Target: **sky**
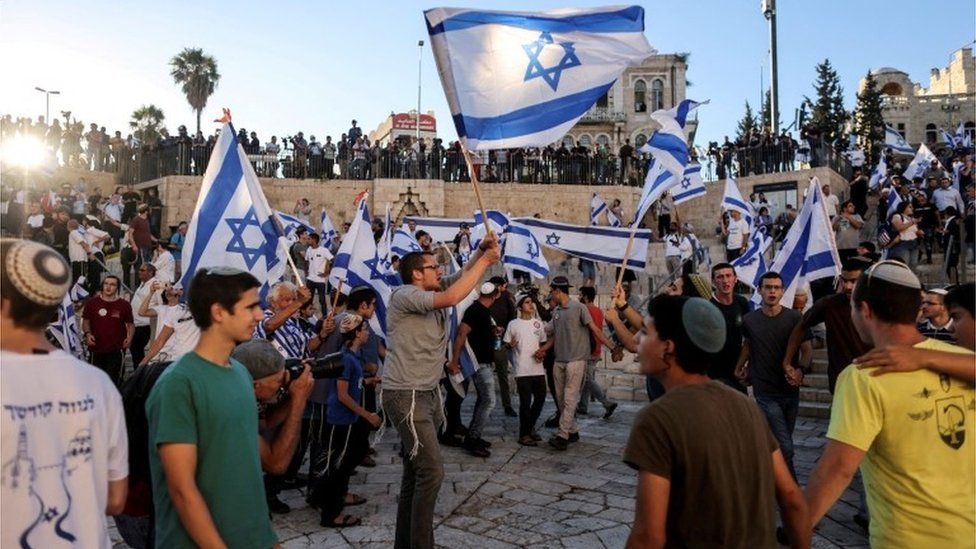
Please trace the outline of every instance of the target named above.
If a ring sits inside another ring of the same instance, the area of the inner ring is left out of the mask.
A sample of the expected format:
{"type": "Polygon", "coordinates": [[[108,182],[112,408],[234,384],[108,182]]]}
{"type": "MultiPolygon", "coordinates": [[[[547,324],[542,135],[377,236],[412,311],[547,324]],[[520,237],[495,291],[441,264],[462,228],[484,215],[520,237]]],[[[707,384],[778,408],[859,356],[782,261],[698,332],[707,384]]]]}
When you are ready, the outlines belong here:
{"type": "MultiPolygon", "coordinates": [[[[44,96],[34,86],[62,92],[51,98],[51,114],[70,109],[74,118],[126,132],[131,113],[145,103],[162,107],[171,132],[181,123],[193,130],[196,116],[169,75],[169,60],[185,47],[198,47],[216,58],[222,77],[203,114],[205,134],[211,132],[222,107],[231,107],[236,127],[258,132],[261,141],[298,132],[336,138],[356,119],[368,134],[392,111],[403,112],[416,108],[420,54],[421,111],[435,110],[439,134],[446,142],[456,137],[429,45],[418,49],[417,40],[428,41],[422,11],[439,5],[412,1],[320,2],[180,1],[154,2],[7,0],[0,4],[0,113],[36,116],[45,112],[44,96]]],[[[780,113],[784,125],[791,123],[804,95],[813,95],[814,65],[829,58],[841,77],[848,108],[853,108],[859,79],[870,69],[892,65],[927,86],[930,68],[946,66],[952,52],[976,39],[976,2],[955,0],[904,1],[792,0],[778,2],[780,113]]],[[[769,86],[767,25],[757,0],[685,0],[681,2],[644,1],[646,34],[651,45],[661,53],[690,52],[688,98],[712,101],[699,110],[698,144],[733,134],[747,99],[757,110],[763,85],[769,86]]],[[[563,0],[470,2],[459,0],[443,5],[532,11],[601,5],[563,0]]]]}

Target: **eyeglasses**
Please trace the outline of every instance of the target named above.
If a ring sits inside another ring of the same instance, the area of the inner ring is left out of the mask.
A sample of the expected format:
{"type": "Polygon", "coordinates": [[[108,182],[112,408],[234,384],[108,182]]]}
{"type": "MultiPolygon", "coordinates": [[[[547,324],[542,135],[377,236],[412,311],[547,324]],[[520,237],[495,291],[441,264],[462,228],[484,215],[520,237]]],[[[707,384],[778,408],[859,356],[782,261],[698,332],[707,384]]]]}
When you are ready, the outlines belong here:
{"type": "Polygon", "coordinates": [[[428,270],[426,269],[434,270],[436,271],[441,269],[442,268],[438,265],[424,265],[421,270],[428,270]]]}

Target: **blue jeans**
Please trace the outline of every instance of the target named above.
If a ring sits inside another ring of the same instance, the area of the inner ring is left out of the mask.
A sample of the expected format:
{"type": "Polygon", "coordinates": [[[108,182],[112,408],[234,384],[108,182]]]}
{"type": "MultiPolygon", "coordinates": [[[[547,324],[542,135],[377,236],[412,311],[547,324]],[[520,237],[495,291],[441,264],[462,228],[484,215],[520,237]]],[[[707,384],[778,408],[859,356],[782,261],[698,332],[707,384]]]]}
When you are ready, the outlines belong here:
{"type": "Polygon", "coordinates": [[[471,422],[468,429],[468,437],[475,439],[480,438],[485,424],[495,404],[494,377],[494,364],[490,363],[478,364],[480,365],[472,377],[477,395],[471,422]]]}
{"type": "Polygon", "coordinates": [[[765,415],[770,428],[779,445],[784,458],[795,481],[796,475],[793,464],[794,451],[792,437],[796,422],[799,405],[799,395],[791,396],[767,395],[755,394],[757,403],[765,415]]]}
{"type": "Polygon", "coordinates": [[[314,301],[316,294],[318,294],[322,316],[327,315],[327,288],[325,282],[315,282],[310,280],[306,280],[306,283],[311,293],[311,297],[314,301]]]}

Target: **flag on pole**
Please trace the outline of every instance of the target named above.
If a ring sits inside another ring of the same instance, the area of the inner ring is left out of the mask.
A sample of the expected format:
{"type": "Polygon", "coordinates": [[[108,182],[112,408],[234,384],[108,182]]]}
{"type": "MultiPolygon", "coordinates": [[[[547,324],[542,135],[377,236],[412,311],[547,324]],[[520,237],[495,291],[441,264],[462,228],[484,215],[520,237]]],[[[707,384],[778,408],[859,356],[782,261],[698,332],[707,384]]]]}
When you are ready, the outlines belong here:
{"type": "Polygon", "coordinates": [[[653,112],[649,118],[659,124],[660,128],[654,132],[645,144],[640,148],[640,152],[649,153],[671,174],[683,174],[689,160],[689,151],[684,129],[688,114],[702,104],[707,102],[698,102],[686,99],[671,109],[664,109],[653,112]]]}
{"type": "Polygon", "coordinates": [[[682,179],[675,187],[672,193],[672,198],[675,206],[692,199],[706,194],[706,190],[701,175],[701,165],[696,163],[687,165],[682,179]]]}
{"type": "MultiPolygon", "coordinates": [[[[597,262],[607,263],[619,266],[622,262],[631,232],[630,228],[617,228],[602,226],[583,226],[527,217],[512,219],[527,228],[541,245],[581,258],[597,262]]],[[[647,262],[647,256],[651,233],[650,229],[638,229],[635,234],[635,240],[628,259],[628,269],[645,269],[647,262]]]]}
{"type": "Polygon", "coordinates": [[[892,215],[896,212],[898,206],[902,201],[901,197],[896,188],[892,188],[888,195],[888,206],[886,210],[886,216],[884,221],[886,222],[890,220],[892,215]]]}
{"type": "Polygon", "coordinates": [[[939,132],[943,142],[944,142],[951,147],[956,147],[956,140],[952,133],[951,135],[945,128],[940,128],[939,132]]]}
{"type": "Polygon", "coordinates": [[[394,231],[391,247],[391,252],[395,255],[401,258],[409,253],[422,251],[422,248],[413,235],[403,228],[399,228],[394,231]]]}
{"type": "Polygon", "coordinates": [[[55,338],[62,350],[80,359],[84,358],[85,350],[78,325],[74,303],[86,298],[90,295],[84,287],[87,278],[81,276],[65,296],[58,308],[58,314],[57,321],[48,325],[48,332],[55,338]]]}
{"type": "Polygon", "coordinates": [[[502,255],[502,261],[506,268],[517,269],[529,272],[537,278],[545,278],[549,272],[549,266],[538,241],[529,229],[520,223],[513,221],[504,229],[505,240],[502,255]]]}
{"type": "Polygon", "coordinates": [[[609,210],[605,201],[600,197],[598,193],[593,193],[591,197],[590,210],[590,225],[598,225],[600,216],[609,210]]]}
{"type": "Polygon", "coordinates": [[[295,233],[299,227],[304,227],[309,232],[315,232],[315,228],[310,224],[294,216],[276,210],[275,213],[279,218],[285,238],[292,242],[296,240],[295,233]]]}
{"type": "Polygon", "coordinates": [[[270,286],[282,278],[287,266],[287,242],[279,221],[267,200],[252,166],[237,139],[235,130],[230,122],[225,122],[214,147],[187,232],[183,252],[184,273],[181,280],[182,286],[187,289],[192,278],[199,269],[213,267],[230,267],[252,273],[261,283],[260,293],[263,301],[270,286]]]}
{"type": "Polygon", "coordinates": [[[338,236],[338,233],[333,224],[325,208],[323,207],[320,218],[320,234],[322,246],[330,249],[338,236]]]}
{"type": "Polygon", "coordinates": [[[966,146],[965,143],[967,135],[965,129],[965,124],[962,122],[960,122],[956,129],[954,134],[952,143],[953,147],[957,147],[966,146]]]}
{"type": "Polygon", "coordinates": [[[936,156],[931,152],[925,144],[921,144],[915,156],[902,175],[910,181],[918,177],[924,177],[931,166],[938,163],[936,156]]]}
{"type": "Polygon", "coordinates": [[[424,12],[438,71],[459,138],[468,150],[478,150],[522,147],[543,147],[561,138],[613,85],[627,67],[637,65],[655,52],[644,35],[644,10],[639,6],[558,10],[549,12],[510,12],[455,8],[435,8],[424,12]]]}
{"type": "Polygon", "coordinates": [[[726,210],[734,210],[740,212],[751,227],[755,213],[752,205],[743,198],[735,180],[730,175],[726,180],[723,198],[721,203],[721,207],[726,210]]]}
{"type": "Polygon", "coordinates": [[[665,169],[663,164],[657,161],[657,159],[652,157],[648,164],[647,174],[641,196],[638,202],[634,217],[631,223],[631,227],[637,227],[651,206],[676,180],[671,173],[665,169]]]}
{"type": "Polygon", "coordinates": [[[736,271],[737,276],[740,280],[754,288],[758,288],[760,277],[767,272],[768,268],[766,263],[763,245],[764,239],[761,235],[753,233],[750,237],[750,244],[746,251],[731,263],[736,271]]]}
{"type": "Polygon", "coordinates": [[[342,281],[342,292],[348,294],[352,288],[365,285],[372,287],[377,295],[376,312],[370,320],[370,325],[376,333],[385,339],[386,331],[386,310],[393,287],[399,284],[397,277],[385,271],[378,253],[371,226],[371,220],[367,204],[368,200],[359,200],[356,215],[338,250],[328,281],[335,287],[342,281]]]}
{"type": "Polygon", "coordinates": [[[891,149],[895,154],[914,155],[915,151],[898,131],[889,126],[885,126],[885,147],[891,149]]]}
{"type": "MultiPolygon", "coordinates": [[[[782,246],[769,269],[780,274],[783,280],[784,292],[781,302],[786,307],[792,306],[794,295],[797,288],[816,279],[838,275],[840,271],[840,261],[832,227],[825,205],[822,192],[818,183],[811,180],[804,203],[795,221],[788,232],[782,246]]],[[[753,297],[754,302],[760,299],[758,295],[753,297]]]]}
{"type": "Polygon", "coordinates": [[[387,272],[392,272],[392,240],[394,227],[392,222],[390,205],[388,203],[384,219],[383,232],[377,244],[377,252],[380,259],[380,263],[387,272]]]}
{"type": "Polygon", "coordinates": [[[877,164],[871,175],[869,182],[869,188],[874,189],[887,179],[887,173],[888,171],[886,158],[884,154],[881,154],[877,164]]]}
{"type": "MultiPolygon", "coordinates": [[[[459,364],[461,371],[461,376],[449,376],[453,389],[462,397],[466,395],[466,390],[461,382],[471,377],[477,369],[478,362],[470,345],[470,341],[466,341],[459,358],[459,364]]],[[[456,305],[450,308],[448,338],[448,359],[453,359],[453,345],[458,333],[461,319],[465,311],[479,296],[479,289],[475,288],[463,299],[456,305]]],[[[450,258],[450,263],[445,266],[445,276],[455,275],[461,268],[455,259],[453,253],[441,242],[441,246],[449,253],[444,254],[450,258]]]]}

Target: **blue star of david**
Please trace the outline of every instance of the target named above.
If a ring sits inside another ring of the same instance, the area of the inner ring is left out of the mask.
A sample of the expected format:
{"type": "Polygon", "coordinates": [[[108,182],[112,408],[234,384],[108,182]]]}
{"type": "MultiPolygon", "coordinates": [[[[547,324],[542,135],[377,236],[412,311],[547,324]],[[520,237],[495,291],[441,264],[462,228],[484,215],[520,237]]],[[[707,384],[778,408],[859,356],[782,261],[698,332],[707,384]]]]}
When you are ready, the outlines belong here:
{"type": "Polygon", "coordinates": [[[554,232],[545,236],[547,245],[554,246],[558,246],[561,237],[554,232]]]}
{"type": "Polygon", "coordinates": [[[691,184],[691,181],[689,176],[685,176],[682,180],[680,186],[681,184],[682,189],[686,189],[685,190],[689,188],[691,184]]]}
{"type": "Polygon", "coordinates": [[[739,266],[745,267],[750,265],[756,262],[758,258],[754,256],[749,259],[743,261],[739,263],[739,266]]]}
{"type": "Polygon", "coordinates": [[[530,241],[527,248],[527,253],[532,260],[536,259],[539,255],[539,247],[537,246],[533,247],[533,243],[530,241]]]}
{"type": "Polygon", "coordinates": [[[383,273],[378,269],[378,265],[380,261],[380,257],[375,256],[368,260],[364,261],[364,264],[368,267],[370,271],[369,275],[371,280],[374,280],[383,278],[383,273]]]}
{"type": "Polygon", "coordinates": [[[275,231],[269,218],[263,224],[259,223],[253,205],[242,218],[229,218],[225,220],[232,232],[232,236],[225,251],[240,254],[243,258],[248,269],[252,270],[260,258],[264,258],[266,262],[266,270],[270,270],[278,263],[277,252],[277,241],[275,237],[275,231]],[[248,247],[245,241],[244,233],[249,226],[257,227],[263,233],[258,247],[248,247]]]}
{"type": "Polygon", "coordinates": [[[562,72],[567,69],[580,66],[581,62],[575,52],[573,42],[563,42],[556,44],[549,32],[542,32],[536,41],[522,46],[529,58],[529,62],[525,73],[524,80],[526,82],[534,78],[540,77],[556,92],[562,72]],[[563,48],[563,57],[556,66],[547,68],[542,65],[540,55],[548,45],[554,44],[563,48]]]}

